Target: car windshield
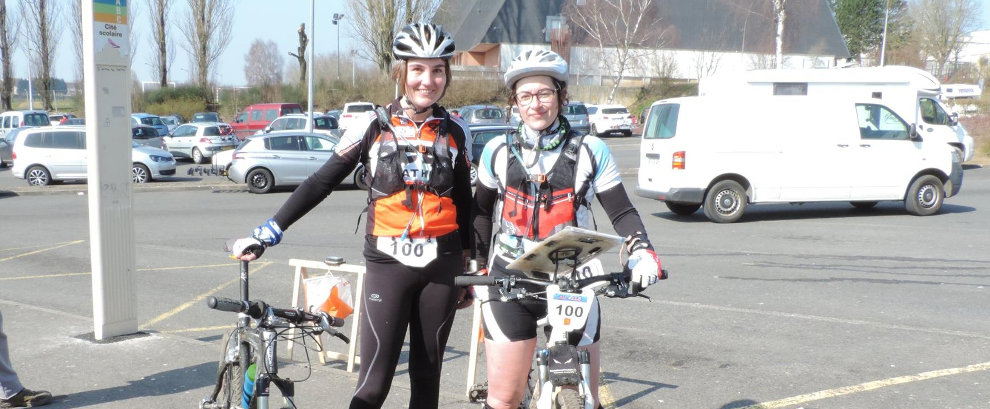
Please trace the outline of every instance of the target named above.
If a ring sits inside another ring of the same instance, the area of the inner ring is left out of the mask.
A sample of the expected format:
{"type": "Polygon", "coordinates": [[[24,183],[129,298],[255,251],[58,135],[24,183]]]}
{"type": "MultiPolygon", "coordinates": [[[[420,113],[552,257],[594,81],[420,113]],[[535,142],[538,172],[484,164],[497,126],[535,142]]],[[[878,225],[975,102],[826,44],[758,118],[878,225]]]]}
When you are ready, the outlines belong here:
{"type": "Polygon", "coordinates": [[[154,126],[161,126],[165,124],[162,121],[159,117],[145,117],[140,119],[141,123],[145,125],[154,126]]]}
{"type": "Polygon", "coordinates": [[[194,115],[193,122],[219,122],[219,116],[215,113],[199,113],[194,115]]]}
{"type": "Polygon", "coordinates": [[[40,113],[30,113],[24,115],[23,122],[25,126],[43,126],[50,125],[50,120],[46,114],[40,113]]]}
{"type": "Polygon", "coordinates": [[[502,119],[504,116],[502,110],[498,109],[490,108],[488,109],[480,109],[476,111],[476,117],[480,119],[502,119]]]}
{"type": "Polygon", "coordinates": [[[626,108],[604,108],[606,109],[602,109],[602,113],[605,114],[627,114],[628,112],[626,108]]]}
{"type": "Polygon", "coordinates": [[[332,117],[316,117],[314,120],[314,129],[329,130],[336,129],[337,127],[336,121],[333,120],[332,117]]]}
{"type": "Polygon", "coordinates": [[[587,108],[583,105],[567,105],[565,115],[587,115],[587,108]]]}

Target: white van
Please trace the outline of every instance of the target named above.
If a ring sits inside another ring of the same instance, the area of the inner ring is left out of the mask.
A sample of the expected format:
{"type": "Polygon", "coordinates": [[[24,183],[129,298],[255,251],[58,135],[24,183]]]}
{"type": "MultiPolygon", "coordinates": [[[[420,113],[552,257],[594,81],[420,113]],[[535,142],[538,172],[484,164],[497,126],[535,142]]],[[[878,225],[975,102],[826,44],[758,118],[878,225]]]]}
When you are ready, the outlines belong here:
{"type": "Polygon", "coordinates": [[[873,100],[860,101],[802,96],[771,97],[688,97],[657,101],[650,107],[641,142],[637,195],[663,201],[672,212],[687,216],[702,208],[711,221],[721,223],[734,222],[742,216],[749,203],[798,203],[816,201],[848,201],[858,208],[869,208],[885,200],[904,201],[908,212],[917,216],[938,213],[945,198],[957,194],[962,184],[962,167],[958,152],[947,144],[924,141],[907,122],[891,109],[873,100]]]}
{"type": "Polygon", "coordinates": [[[962,151],[964,161],[971,160],[974,154],[973,139],[958,121],[958,117],[940,101],[941,83],[928,72],[913,67],[899,66],[828,69],[757,70],[702,79],[699,83],[699,96],[736,95],[782,95],[833,96],[864,100],[873,99],[892,109],[905,121],[916,126],[918,134],[927,141],[940,140],[962,151]]]}
{"type": "Polygon", "coordinates": [[[8,111],[0,114],[0,137],[2,137],[8,132],[13,129],[25,127],[50,126],[50,120],[46,111],[40,110],[20,110],[16,111],[8,111]]]}

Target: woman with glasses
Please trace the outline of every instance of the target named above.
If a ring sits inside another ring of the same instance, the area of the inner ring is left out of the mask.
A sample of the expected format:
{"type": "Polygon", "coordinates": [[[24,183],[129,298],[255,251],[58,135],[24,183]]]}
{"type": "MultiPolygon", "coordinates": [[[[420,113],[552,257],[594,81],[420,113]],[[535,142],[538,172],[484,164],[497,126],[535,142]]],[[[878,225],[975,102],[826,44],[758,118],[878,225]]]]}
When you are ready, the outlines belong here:
{"type": "MultiPolygon", "coordinates": [[[[567,101],[567,63],[556,53],[544,50],[523,52],[512,61],[504,77],[505,83],[512,91],[509,104],[517,108],[521,119],[518,129],[505,137],[491,140],[481,154],[475,197],[475,258],[494,276],[524,275],[521,271],[509,270],[506,266],[542,240],[567,226],[594,228],[590,211],[591,201],[598,198],[617,233],[631,238],[629,265],[632,271],[632,279],[644,288],[658,281],[661,267],[638,213],[631,203],[620,178],[619,169],[605,143],[595,136],[573,132],[561,111],[567,101]]],[[[517,409],[524,394],[537,339],[537,320],[546,315],[546,302],[528,299],[500,302],[496,287],[476,296],[481,301],[484,320],[488,383],[488,396],[484,408],[517,409]]],[[[579,346],[590,351],[592,372],[590,378],[595,401],[598,407],[599,351],[598,345],[600,320],[597,300],[579,346]]]]}

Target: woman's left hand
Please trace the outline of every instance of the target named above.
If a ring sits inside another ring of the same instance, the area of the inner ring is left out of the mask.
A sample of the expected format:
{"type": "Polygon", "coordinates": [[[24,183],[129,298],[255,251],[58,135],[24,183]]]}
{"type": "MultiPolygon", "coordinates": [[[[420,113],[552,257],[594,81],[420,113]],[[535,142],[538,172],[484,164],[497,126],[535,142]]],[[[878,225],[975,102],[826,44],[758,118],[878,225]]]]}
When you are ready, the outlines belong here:
{"type": "Polygon", "coordinates": [[[456,308],[459,309],[463,309],[469,307],[473,304],[474,298],[473,289],[469,287],[463,287],[459,289],[459,294],[457,299],[456,308]]]}

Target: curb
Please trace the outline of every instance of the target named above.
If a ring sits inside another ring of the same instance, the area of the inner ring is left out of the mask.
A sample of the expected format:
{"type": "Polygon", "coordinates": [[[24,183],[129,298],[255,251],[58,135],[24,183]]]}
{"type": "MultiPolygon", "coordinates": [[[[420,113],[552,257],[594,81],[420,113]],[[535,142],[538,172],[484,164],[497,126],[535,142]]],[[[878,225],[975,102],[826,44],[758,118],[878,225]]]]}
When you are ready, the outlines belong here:
{"type": "MultiPolygon", "coordinates": [[[[157,181],[149,184],[138,185],[134,185],[133,193],[179,191],[188,191],[205,190],[229,192],[248,192],[246,185],[238,185],[231,182],[217,184],[161,181],[157,181]]],[[[88,184],[81,183],[68,186],[53,186],[33,187],[27,186],[23,188],[4,189],[0,189],[0,197],[15,196],[35,196],[44,195],[67,194],[86,195],[89,191],[88,184]]]]}

